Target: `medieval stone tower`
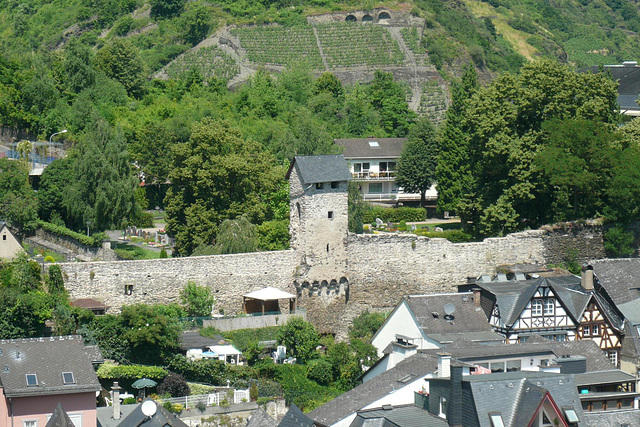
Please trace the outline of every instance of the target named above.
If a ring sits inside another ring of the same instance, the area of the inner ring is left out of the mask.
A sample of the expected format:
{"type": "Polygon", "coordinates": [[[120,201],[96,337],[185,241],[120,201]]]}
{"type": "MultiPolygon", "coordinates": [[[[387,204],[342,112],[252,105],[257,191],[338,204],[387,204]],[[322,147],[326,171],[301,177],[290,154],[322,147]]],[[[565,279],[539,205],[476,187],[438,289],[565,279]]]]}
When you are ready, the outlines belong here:
{"type": "Polygon", "coordinates": [[[296,285],[300,294],[302,288],[308,288],[309,293],[322,293],[322,289],[327,288],[327,295],[332,290],[339,292],[339,287],[347,282],[344,276],[347,269],[347,258],[346,243],[348,231],[348,183],[350,176],[347,163],[342,155],[324,155],[322,156],[298,156],[294,158],[287,175],[290,185],[290,226],[291,248],[295,250],[299,260],[296,285]]]}

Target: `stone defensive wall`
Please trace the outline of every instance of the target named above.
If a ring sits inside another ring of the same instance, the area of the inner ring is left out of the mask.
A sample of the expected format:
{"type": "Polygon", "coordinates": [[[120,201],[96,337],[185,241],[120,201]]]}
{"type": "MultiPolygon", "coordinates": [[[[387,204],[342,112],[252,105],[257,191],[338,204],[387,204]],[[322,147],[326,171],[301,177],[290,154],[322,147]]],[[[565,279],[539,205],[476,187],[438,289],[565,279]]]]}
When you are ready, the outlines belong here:
{"type": "Polygon", "coordinates": [[[573,252],[577,261],[604,257],[601,227],[589,225],[564,225],[512,234],[502,238],[488,238],[481,242],[451,244],[447,239],[402,235],[361,235],[349,234],[345,236],[346,260],[335,260],[345,266],[343,273],[329,274],[330,269],[309,268],[295,250],[226,255],[133,261],[71,263],[60,264],[71,298],[92,298],[104,301],[112,313],[118,312],[122,306],[137,303],[169,303],[179,301],[179,291],[190,281],[211,287],[217,298],[217,307],[223,307],[225,314],[240,313],[242,306],[242,295],[267,286],[272,286],[298,295],[298,306],[307,310],[307,317],[321,331],[343,335],[354,317],[366,308],[373,311],[391,310],[404,295],[457,291],[455,286],[465,283],[467,278],[495,272],[499,266],[524,263],[543,264],[562,261],[573,252]],[[325,273],[335,277],[323,277],[325,273]]]}
{"type": "Polygon", "coordinates": [[[225,312],[241,312],[243,294],[269,286],[291,291],[287,285],[291,284],[296,262],[295,252],[291,250],[282,251],[194,257],[157,259],[152,260],[60,263],[66,288],[71,298],[92,298],[102,301],[110,308],[108,313],[117,313],[123,305],[142,303],[150,304],[179,302],[179,292],[189,281],[208,286],[212,289],[217,299],[217,307],[224,307],[225,312]]]}

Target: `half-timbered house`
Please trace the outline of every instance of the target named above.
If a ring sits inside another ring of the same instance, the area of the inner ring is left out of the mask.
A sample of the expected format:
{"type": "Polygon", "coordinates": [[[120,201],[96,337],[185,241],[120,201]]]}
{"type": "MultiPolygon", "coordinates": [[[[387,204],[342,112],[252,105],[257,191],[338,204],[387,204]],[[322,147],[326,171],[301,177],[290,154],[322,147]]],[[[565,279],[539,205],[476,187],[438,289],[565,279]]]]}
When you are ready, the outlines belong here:
{"type": "Polygon", "coordinates": [[[592,272],[588,269],[582,278],[571,275],[550,276],[532,275],[518,275],[509,280],[503,274],[492,280],[486,277],[479,279],[475,284],[479,288],[481,304],[493,329],[504,336],[508,343],[525,342],[531,334],[538,334],[556,341],[590,339],[596,342],[617,367],[619,360],[619,354],[623,332],[624,319],[602,287],[594,288],[592,277],[592,272]]]}

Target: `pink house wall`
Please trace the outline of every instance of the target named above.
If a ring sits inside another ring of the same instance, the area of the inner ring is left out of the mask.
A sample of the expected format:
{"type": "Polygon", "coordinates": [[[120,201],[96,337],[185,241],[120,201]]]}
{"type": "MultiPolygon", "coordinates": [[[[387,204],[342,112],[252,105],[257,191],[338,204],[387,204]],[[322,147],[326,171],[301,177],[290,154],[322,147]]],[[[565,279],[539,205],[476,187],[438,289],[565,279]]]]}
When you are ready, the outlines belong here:
{"type": "MultiPolygon", "coordinates": [[[[13,409],[14,413],[13,422],[13,427],[23,427],[23,421],[34,420],[38,420],[37,427],[45,427],[49,417],[60,402],[64,410],[70,415],[82,413],[82,427],[97,427],[96,408],[96,399],[95,392],[89,392],[83,393],[29,397],[13,398],[13,409]]],[[[0,426],[11,427],[11,420],[9,404],[9,400],[3,396],[0,399],[0,426]]]]}

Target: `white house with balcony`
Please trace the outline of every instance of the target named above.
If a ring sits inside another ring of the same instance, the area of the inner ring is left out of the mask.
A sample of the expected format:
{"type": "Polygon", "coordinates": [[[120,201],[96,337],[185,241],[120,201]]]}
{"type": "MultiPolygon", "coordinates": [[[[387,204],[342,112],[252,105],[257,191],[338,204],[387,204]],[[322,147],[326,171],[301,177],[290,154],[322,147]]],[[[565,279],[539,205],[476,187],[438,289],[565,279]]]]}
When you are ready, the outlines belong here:
{"type": "MultiPolygon", "coordinates": [[[[351,139],[335,139],[334,143],[343,148],[343,154],[349,165],[352,178],[359,183],[360,188],[365,200],[386,203],[393,203],[411,201],[420,201],[420,193],[405,193],[396,183],[396,171],[397,163],[407,139],[403,138],[353,138],[351,139]]],[[[437,192],[434,185],[426,192],[426,200],[434,202],[437,200],[437,192]]]]}

